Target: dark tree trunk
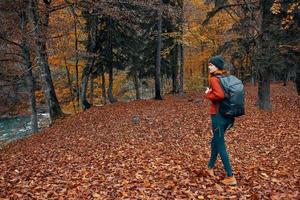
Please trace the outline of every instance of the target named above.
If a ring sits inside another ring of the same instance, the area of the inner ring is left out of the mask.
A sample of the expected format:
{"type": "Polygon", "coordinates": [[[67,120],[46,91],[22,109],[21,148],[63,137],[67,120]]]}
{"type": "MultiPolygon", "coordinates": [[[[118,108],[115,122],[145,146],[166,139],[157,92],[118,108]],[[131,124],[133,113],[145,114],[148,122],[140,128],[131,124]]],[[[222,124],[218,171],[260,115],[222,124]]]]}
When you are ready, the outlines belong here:
{"type": "Polygon", "coordinates": [[[30,54],[28,46],[26,42],[24,41],[23,40],[22,47],[22,53],[24,60],[25,65],[25,69],[24,69],[26,73],[25,74],[26,83],[28,92],[30,105],[31,113],[31,126],[32,132],[38,132],[38,122],[37,118],[36,101],[34,89],[34,80],[32,70],[32,66],[30,58],[30,54]]]}
{"type": "MultiPolygon", "coordinates": [[[[179,67],[180,71],[180,82],[179,93],[182,97],[184,94],[184,50],[183,45],[181,42],[180,45],[176,48],[178,48],[178,56],[180,59],[179,67]]],[[[184,2],[183,0],[179,0],[179,4],[181,9],[180,12],[179,26],[180,38],[182,42],[183,40],[183,36],[184,30],[183,26],[184,22],[184,2]]]]}
{"type": "MultiPolygon", "coordinates": [[[[160,100],[162,99],[161,94],[161,57],[162,39],[162,35],[161,37],[162,29],[162,13],[159,7],[158,13],[158,17],[157,34],[157,43],[156,58],[155,75],[155,99],[160,100]]],[[[162,5],[162,0],[160,0],[160,5],[162,5]]]]}
{"type": "Polygon", "coordinates": [[[273,1],[271,0],[263,0],[259,3],[261,3],[261,11],[262,17],[261,28],[262,36],[258,44],[259,55],[259,66],[257,70],[258,70],[258,97],[257,104],[260,109],[268,111],[271,111],[272,107],[271,108],[270,95],[270,85],[271,67],[270,60],[273,58],[270,58],[271,50],[272,50],[272,46],[274,46],[270,33],[268,30],[271,23],[273,19],[272,17],[272,13],[270,11],[273,1]]]}
{"type": "Polygon", "coordinates": [[[88,20],[89,24],[88,41],[87,52],[89,53],[87,62],[85,67],[83,71],[82,78],[82,82],[81,86],[80,95],[82,107],[84,110],[89,108],[92,106],[91,105],[87,100],[86,94],[87,90],[89,77],[92,72],[94,66],[95,58],[96,60],[95,56],[97,35],[97,18],[96,16],[92,14],[89,18],[88,20]]]}
{"type": "Polygon", "coordinates": [[[76,59],[75,63],[76,77],[76,94],[77,104],[77,108],[79,108],[80,100],[80,95],[79,78],[79,73],[78,64],[79,60],[78,55],[78,41],[77,24],[77,20],[74,12],[74,26],[75,42],[76,59]]]}
{"type": "Polygon", "coordinates": [[[140,84],[138,76],[138,74],[136,71],[134,74],[133,80],[134,78],[134,83],[136,94],[136,99],[140,99],[140,84]]]}
{"type": "Polygon", "coordinates": [[[74,103],[74,96],[72,84],[70,76],[69,67],[68,69],[66,58],[64,58],[65,62],[65,66],[67,78],[69,89],[72,101],[74,112],[76,112],[76,107],[74,103]]]}
{"type": "Polygon", "coordinates": [[[267,111],[271,111],[272,108],[270,102],[270,70],[269,70],[266,68],[260,68],[258,71],[259,80],[258,85],[258,101],[257,103],[259,108],[267,111]]]}
{"type": "Polygon", "coordinates": [[[104,100],[104,104],[108,103],[107,102],[106,90],[105,75],[103,67],[104,68],[103,66],[102,69],[101,75],[102,79],[102,96],[104,100]]]}
{"type": "Polygon", "coordinates": [[[182,96],[184,93],[184,55],[183,46],[181,43],[180,48],[180,61],[181,59],[180,64],[180,81],[179,94],[182,96]]]}
{"type": "Polygon", "coordinates": [[[90,96],[90,104],[93,105],[94,95],[94,75],[91,75],[90,84],[90,93],[89,98],[90,96]]]}
{"type": "Polygon", "coordinates": [[[113,103],[117,102],[113,95],[113,54],[112,37],[112,22],[113,24],[111,17],[109,17],[109,31],[108,35],[109,39],[109,53],[108,58],[109,56],[108,66],[109,78],[108,95],[108,100],[111,102],[109,103],[113,103]]]}
{"type": "Polygon", "coordinates": [[[287,83],[289,79],[289,70],[287,67],[283,72],[283,86],[287,86],[287,83]]]}
{"type": "MultiPolygon", "coordinates": [[[[29,101],[31,113],[31,130],[33,133],[38,132],[38,123],[36,105],[36,100],[34,88],[34,79],[32,70],[32,66],[29,47],[27,41],[26,34],[27,16],[26,12],[22,10],[20,16],[20,27],[22,34],[22,41],[21,45],[22,51],[22,55],[24,62],[24,67],[26,84],[29,98],[29,101]]],[[[28,5],[26,5],[26,8],[28,8],[28,5]]]]}
{"type": "Polygon", "coordinates": [[[175,94],[179,93],[179,89],[178,78],[178,69],[176,65],[173,69],[172,76],[172,93],[176,93],[175,94]]]}
{"type": "MultiPolygon", "coordinates": [[[[253,64],[254,63],[250,62],[251,68],[251,82],[254,86],[256,84],[256,80],[257,74],[255,72],[255,68],[253,64]]],[[[251,57],[249,58],[250,60],[251,62],[252,61],[253,58],[251,57]]]]}
{"type": "Polygon", "coordinates": [[[81,101],[82,107],[84,110],[90,108],[91,106],[89,102],[87,100],[86,94],[87,90],[89,77],[92,71],[92,70],[94,63],[94,58],[89,58],[86,66],[83,70],[82,78],[81,93],[81,101]]]}
{"type": "MultiPolygon", "coordinates": [[[[178,58],[178,52],[177,54],[178,48],[177,48],[173,51],[175,51],[175,55],[173,57],[175,62],[173,63],[175,63],[173,68],[172,69],[172,93],[176,93],[175,94],[179,93],[179,89],[178,76],[179,67],[178,58]]],[[[178,45],[179,44],[175,45],[178,46],[178,45]]]]}
{"type": "Polygon", "coordinates": [[[111,67],[113,66],[109,67],[109,80],[108,95],[108,99],[110,103],[114,103],[118,101],[114,98],[113,93],[113,67],[111,67]]]}
{"type": "MultiPolygon", "coordinates": [[[[35,0],[30,0],[31,4],[30,5],[33,24],[35,25],[34,32],[35,32],[36,46],[38,65],[41,71],[42,77],[44,81],[43,85],[44,89],[45,98],[50,116],[50,120],[52,121],[59,117],[63,114],[58,101],[54,88],[50,70],[48,62],[48,58],[46,44],[46,36],[45,34],[47,29],[49,17],[49,12],[48,8],[45,15],[45,21],[46,22],[42,23],[39,13],[38,6],[38,2],[35,0]],[[45,30],[42,29],[44,28],[45,30]]],[[[45,4],[47,9],[49,4],[45,4]]]]}
{"type": "Polygon", "coordinates": [[[300,95],[300,71],[298,68],[298,71],[296,73],[296,78],[295,82],[298,95],[300,95]]]}
{"type": "Polygon", "coordinates": [[[79,73],[78,64],[79,60],[78,49],[78,33],[77,29],[78,23],[77,15],[73,4],[70,2],[65,0],[66,3],[69,4],[69,7],[73,15],[74,24],[74,28],[75,44],[74,43],[75,47],[75,67],[76,73],[75,71],[76,79],[76,94],[75,92],[76,98],[76,108],[78,108],[79,110],[80,104],[80,94],[79,77],[79,73]]]}

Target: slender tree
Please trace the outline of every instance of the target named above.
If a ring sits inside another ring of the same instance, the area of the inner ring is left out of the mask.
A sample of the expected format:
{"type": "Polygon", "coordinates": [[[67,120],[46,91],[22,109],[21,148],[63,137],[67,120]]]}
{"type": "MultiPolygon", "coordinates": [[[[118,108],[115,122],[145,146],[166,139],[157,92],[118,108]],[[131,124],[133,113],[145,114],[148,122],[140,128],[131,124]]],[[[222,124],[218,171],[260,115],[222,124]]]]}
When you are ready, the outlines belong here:
{"type": "Polygon", "coordinates": [[[38,132],[38,122],[37,117],[36,100],[34,88],[34,81],[32,69],[32,65],[30,56],[30,52],[28,43],[26,35],[27,29],[26,31],[26,26],[28,22],[28,16],[24,7],[27,8],[28,4],[26,6],[26,4],[21,7],[19,16],[20,20],[20,29],[22,33],[21,46],[24,63],[24,67],[26,83],[29,97],[29,101],[31,110],[31,128],[32,132],[38,132]]]}
{"type": "MultiPolygon", "coordinates": [[[[0,3],[0,11],[5,12],[10,14],[10,17],[8,17],[4,20],[13,21],[18,21],[18,27],[11,27],[10,32],[0,32],[0,40],[4,42],[9,47],[15,49],[16,53],[7,53],[12,57],[11,61],[18,64],[22,69],[25,80],[29,102],[31,114],[31,132],[38,132],[38,125],[36,103],[36,99],[34,90],[35,86],[34,82],[35,83],[33,75],[33,68],[31,60],[31,54],[29,45],[30,41],[30,38],[28,34],[28,29],[27,29],[29,21],[28,20],[28,1],[12,1],[8,1],[0,3]],[[21,59],[14,60],[14,54],[18,56],[19,52],[22,54],[19,56],[21,59]]],[[[8,50],[8,48],[5,49],[8,50]]]]}
{"type": "Polygon", "coordinates": [[[41,13],[39,9],[38,0],[29,0],[30,4],[31,20],[35,27],[34,30],[35,36],[36,50],[38,65],[41,71],[44,84],[43,83],[45,98],[46,102],[51,121],[52,121],[59,117],[63,114],[58,101],[53,84],[51,73],[48,61],[48,57],[46,43],[47,42],[46,37],[47,30],[48,26],[50,9],[51,0],[44,0],[44,5],[46,9],[46,13],[44,13],[44,18],[41,17],[41,13]]]}
{"type": "Polygon", "coordinates": [[[86,46],[88,55],[87,56],[87,62],[82,74],[81,95],[81,104],[83,109],[86,109],[91,107],[90,103],[87,100],[86,94],[87,92],[88,82],[90,75],[92,72],[96,59],[96,52],[97,34],[97,30],[98,20],[96,15],[95,14],[96,11],[92,9],[90,13],[88,10],[85,10],[83,14],[87,21],[86,22],[86,30],[88,34],[87,44],[86,46]]]}
{"type": "Polygon", "coordinates": [[[157,22],[157,41],[156,56],[155,75],[155,99],[160,100],[162,99],[161,94],[161,57],[162,39],[162,35],[161,37],[162,31],[162,13],[161,8],[162,4],[162,0],[159,0],[160,5],[157,10],[158,21],[157,22]]]}

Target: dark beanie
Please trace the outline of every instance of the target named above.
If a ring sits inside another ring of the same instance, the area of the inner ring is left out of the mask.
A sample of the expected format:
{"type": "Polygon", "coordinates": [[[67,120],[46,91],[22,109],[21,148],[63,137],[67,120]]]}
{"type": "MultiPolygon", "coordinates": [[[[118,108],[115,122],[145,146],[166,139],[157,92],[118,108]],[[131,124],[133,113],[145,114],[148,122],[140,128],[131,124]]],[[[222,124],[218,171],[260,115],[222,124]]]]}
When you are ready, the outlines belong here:
{"type": "Polygon", "coordinates": [[[223,70],[224,68],[224,60],[222,56],[218,55],[216,55],[209,59],[209,63],[210,63],[216,66],[218,69],[223,70]]]}

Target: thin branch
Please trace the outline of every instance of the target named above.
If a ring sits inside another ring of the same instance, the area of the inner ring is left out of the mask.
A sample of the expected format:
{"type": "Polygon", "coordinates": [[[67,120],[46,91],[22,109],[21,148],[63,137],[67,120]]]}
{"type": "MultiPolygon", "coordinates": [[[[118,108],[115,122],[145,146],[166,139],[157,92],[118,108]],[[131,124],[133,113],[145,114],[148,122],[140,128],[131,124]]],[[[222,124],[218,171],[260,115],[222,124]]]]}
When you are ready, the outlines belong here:
{"type": "Polygon", "coordinates": [[[20,61],[12,59],[0,59],[0,62],[13,62],[20,63],[20,61]]]}
{"type": "Polygon", "coordinates": [[[15,42],[3,37],[4,36],[0,36],[0,39],[9,43],[10,44],[17,46],[21,48],[23,47],[19,44],[15,42]]]}
{"type": "Polygon", "coordinates": [[[62,33],[61,35],[53,36],[52,35],[51,39],[55,39],[64,37],[64,35],[62,33]]]}
{"type": "Polygon", "coordinates": [[[237,23],[238,23],[238,20],[234,18],[234,16],[229,12],[227,8],[225,8],[225,10],[232,19],[237,23]]]}
{"type": "Polygon", "coordinates": [[[5,55],[12,55],[17,56],[21,58],[22,58],[24,57],[20,54],[16,53],[11,53],[0,50],[0,52],[1,52],[5,55]]]}
{"type": "Polygon", "coordinates": [[[67,8],[69,5],[65,4],[60,4],[60,5],[53,7],[50,9],[50,13],[60,10],[67,8]]]}
{"type": "MultiPolygon", "coordinates": [[[[228,8],[242,6],[246,4],[244,3],[239,3],[237,4],[230,4],[222,6],[219,7],[207,13],[206,19],[204,20],[202,24],[205,25],[207,25],[209,23],[210,19],[214,17],[217,13],[224,9],[228,8]]],[[[255,3],[257,2],[252,2],[255,3]]]]}

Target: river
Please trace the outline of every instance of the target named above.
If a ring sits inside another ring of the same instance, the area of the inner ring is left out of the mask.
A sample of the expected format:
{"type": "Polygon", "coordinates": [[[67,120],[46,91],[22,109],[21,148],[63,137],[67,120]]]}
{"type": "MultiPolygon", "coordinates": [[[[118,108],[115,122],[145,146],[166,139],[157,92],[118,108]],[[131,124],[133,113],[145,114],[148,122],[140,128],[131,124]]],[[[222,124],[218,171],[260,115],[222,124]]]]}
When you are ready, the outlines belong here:
{"type": "MultiPolygon", "coordinates": [[[[19,116],[17,117],[0,119],[0,145],[14,140],[23,138],[31,134],[30,117],[31,116],[19,116]]],[[[40,129],[48,125],[49,123],[49,115],[44,113],[40,113],[39,115],[38,113],[38,124],[40,129]]]]}

